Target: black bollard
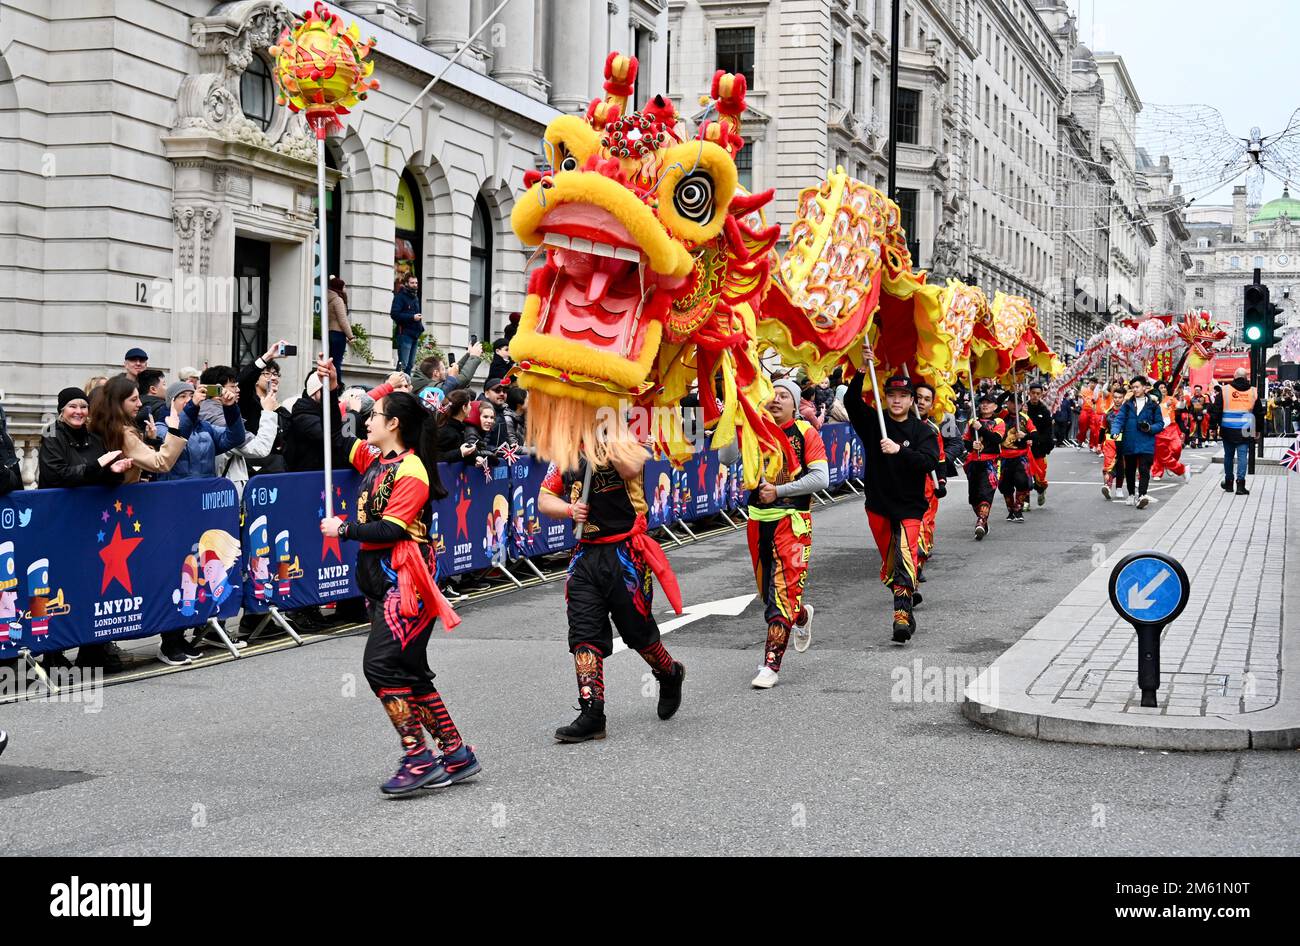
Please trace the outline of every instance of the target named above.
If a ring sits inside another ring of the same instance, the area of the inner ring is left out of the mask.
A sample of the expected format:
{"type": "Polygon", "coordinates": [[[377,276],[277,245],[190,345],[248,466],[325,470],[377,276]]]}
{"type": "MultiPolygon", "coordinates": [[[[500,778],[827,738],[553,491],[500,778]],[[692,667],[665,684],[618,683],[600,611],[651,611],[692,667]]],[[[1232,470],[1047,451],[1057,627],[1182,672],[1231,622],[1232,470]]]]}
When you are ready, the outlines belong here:
{"type": "Polygon", "coordinates": [[[1139,624],[1135,626],[1138,639],[1138,685],[1141,692],[1141,707],[1154,707],[1158,705],[1156,693],[1159,687],[1160,673],[1160,637],[1164,625],[1139,624]]]}

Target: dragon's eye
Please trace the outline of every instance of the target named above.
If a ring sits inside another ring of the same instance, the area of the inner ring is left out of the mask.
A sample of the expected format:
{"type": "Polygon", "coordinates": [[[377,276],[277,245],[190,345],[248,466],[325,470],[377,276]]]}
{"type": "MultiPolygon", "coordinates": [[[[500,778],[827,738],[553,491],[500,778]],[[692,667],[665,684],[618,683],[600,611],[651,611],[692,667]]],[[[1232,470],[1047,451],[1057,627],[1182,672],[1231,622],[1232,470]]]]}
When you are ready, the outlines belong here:
{"type": "Polygon", "coordinates": [[[706,172],[696,171],[684,177],[676,186],[673,196],[674,209],[684,218],[697,223],[703,223],[712,217],[714,209],[714,186],[712,178],[706,172]]]}
{"type": "Polygon", "coordinates": [[[572,155],[567,155],[560,161],[559,170],[564,171],[575,171],[578,167],[578,162],[576,157],[572,155]]]}

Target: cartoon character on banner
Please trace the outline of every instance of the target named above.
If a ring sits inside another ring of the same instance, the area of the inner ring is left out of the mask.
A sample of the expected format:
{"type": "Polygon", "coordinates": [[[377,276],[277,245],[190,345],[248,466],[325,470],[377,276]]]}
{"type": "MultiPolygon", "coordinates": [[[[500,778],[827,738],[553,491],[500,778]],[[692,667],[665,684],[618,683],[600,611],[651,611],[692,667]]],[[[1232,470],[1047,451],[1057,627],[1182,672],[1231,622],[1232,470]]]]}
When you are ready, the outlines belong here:
{"type": "Polygon", "coordinates": [[[193,554],[188,554],[182,563],[180,588],[173,592],[173,601],[178,607],[181,614],[187,617],[194,616],[197,610],[196,604],[200,585],[198,558],[193,554]]]}
{"type": "Polygon", "coordinates": [[[856,441],[855,437],[849,437],[839,442],[840,449],[839,452],[839,474],[840,482],[844,482],[852,477],[853,446],[856,441]]]}
{"type": "Polygon", "coordinates": [[[664,523],[669,517],[669,506],[671,495],[671,480],[668,473],[661,472],[656,485],[652,507],[653,516],[658,523],[664,523]]]}
{"type": "Polygon", "coordinates": [[[13,542],[0,542],[0,644],[20,641],[22,637],[21,615],[17,607],[17,596],[18,580],[16,568],[15,548],[13,542]]]}
{"type": "Polygon", "coordinates": [[[250,545],[249,572],[255,599],[259,601],[267,601],[272,597],[273,585],[270,574],[270,558],[271,550],[268,523],[265,516],[260,516],[253,520],[248,529],[248,540],[250,545]]]}
{"type": "Polygon", "coordinates": [[[48,609],[51,591],[48,559],[42,558],[32,563],[28,569],[29,612],[31,623],[31,631],[34,637],[46,636],[49,630],[48,609]]]}
{"type": "Polygon", "coordinates": [[[288,530],[282,530],[275,537],[275,551],[277,566],[278,595],[282,598],[288,598],[290,594],[290,580],[301,578],[303,574],[298,558],[292,554],[290,547],[290,534],[288,530]]]}
{"type": "Polygon", "coordinates": [[[493,506],[487,517],[486,530],[483,548],[495,566],[505,564],[507,546],[506,535],[509,519],[509,505],[504,495],[498,494],[493,498],[493,506]]]}
{"type": "Polygon", "coordinates": [[[672,486],[672,511],[675,518],[684,518],[687,514],[692,497],[687,476],[685,471],[674,468],[671,470],[672,486]]]}
{"type": "Polygon", "coordinates": [[[533,536],[529,533],[523,487],[517,485],[512,492],[512,501],[511,505],[512,513],[511,526],[513,535],[523,551],[528,554],[532,554],[539,550],[534,547],[533,536]]]}
{"type": "Polygon", "coordinates": [[[731,474],[730,468],[719,464],[714,486],[713,497],[716,504],[721,508],[725,508],[728,494],[728,487],[731,474]]]}
{"type": "Polygon", "coordinates": [[[229,579],[230,570],[236,567],[240,556],[240,545],[237,538],[224,530],[213,529],[205,531],[201,536],[198,545],[198,553],[204,581],[207,587],[208,594],[217,609],[233,594],[229,579]]]}

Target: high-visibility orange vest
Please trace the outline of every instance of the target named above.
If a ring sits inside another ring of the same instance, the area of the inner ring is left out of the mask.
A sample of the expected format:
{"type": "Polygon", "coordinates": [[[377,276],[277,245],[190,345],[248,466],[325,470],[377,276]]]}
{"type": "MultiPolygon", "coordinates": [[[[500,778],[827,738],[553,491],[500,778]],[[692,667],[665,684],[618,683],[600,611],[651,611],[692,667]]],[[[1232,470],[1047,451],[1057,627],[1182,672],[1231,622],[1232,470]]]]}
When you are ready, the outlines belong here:
{"type": "Polygon", "coordinates": [[[1242,392],[1229,384],[1223,387],[1223,413],[1219,426],[1236,430],[1254,430],[1254,409],[1257,399],[1257,392],[1253,386],[1242,392]]]}

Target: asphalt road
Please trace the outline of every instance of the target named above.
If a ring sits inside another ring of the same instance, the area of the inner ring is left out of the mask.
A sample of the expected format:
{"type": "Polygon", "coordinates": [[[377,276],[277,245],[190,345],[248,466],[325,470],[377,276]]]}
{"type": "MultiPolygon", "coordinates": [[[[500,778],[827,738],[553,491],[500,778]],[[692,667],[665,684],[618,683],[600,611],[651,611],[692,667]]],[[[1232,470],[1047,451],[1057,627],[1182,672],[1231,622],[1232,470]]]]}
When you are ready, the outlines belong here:
{"type": "MultiPolygon", "coordinates": [[[[25,703],[0,707],[0,723],[13,737],[0,769],[0,845],[8,854],[835,854],[1276,855],[1300,853],[1296,765],[1292,753],[1173,753],[1046,743],[994,733],[960,717],[961,683],[999,655],[1092,570],[1100,546],[1124,540],[1148,513],[1100,499],[1095,461],[1078,450],[1054,453],[1049,503],[1018,526],[994,518],[991,537],[976,545],[962,482],[940,508],[938,554],[930,567],[917,635],[906,648],[889,643],[890,598],[875,578],[879,558],[867,542],[862,506],[852,499],[817,511],[809,597],[818,610],[811,651],[789,654],[776,689],[756,692],[747,685],[761,659],[763,620],[757,601],[738,617],[711,617],[674,630],[664,642],[690,668],[683,707],[674,720],[659,722],[643,662],[623,651],[607,662],[608,740],[573,746],[554,744],[550,731],[575,716],[572,665],[564,644],[563,590],[559,582],[466,605],[461,628],[432,642],[431,659],[450,710],[485,765],[481,777],[449,789],[404,800],[385,800],[376,789],[397,763],[398,741],[359,673],[363,638],[356,636],[105,689],[100,713],[75,704],[25,703]],[[952,686],[909,689],[917,662],[946,672],[952,686]]],[[[751,593],[752,577],[743,535],[737,531],[670,552],[688,606],[751,593]]]]}

